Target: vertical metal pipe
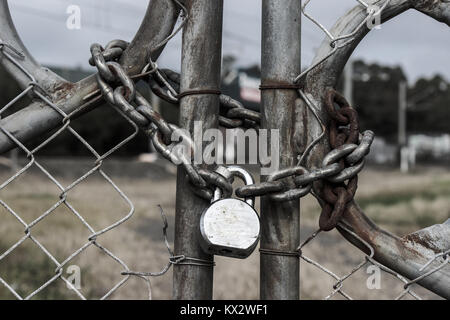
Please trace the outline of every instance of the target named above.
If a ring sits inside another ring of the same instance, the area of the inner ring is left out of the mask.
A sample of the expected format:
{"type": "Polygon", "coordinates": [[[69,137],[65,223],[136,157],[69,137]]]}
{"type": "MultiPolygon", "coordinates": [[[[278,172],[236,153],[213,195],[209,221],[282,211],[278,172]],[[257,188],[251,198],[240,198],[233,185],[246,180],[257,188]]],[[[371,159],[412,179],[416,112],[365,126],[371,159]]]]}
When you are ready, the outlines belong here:
{"type": "Polygon", "coordinates": [[[403,148],[406,144],[406,121],[407,99],[407,82],[402,80],[399,84],[399,90],[398,99],[399,103],[398,114],[398,145],[403,148]]]}
{"type": "Polygon", "coordinates": [[[406,118],[407,106],[407,82],[403,80],[399,84],[399,93],[398,100],[399,98],[398,115],[398,147],[399,151],[398,151],[400,167],[401,172],[408,173],[408,159],[406,146],[407,146],[406,118]]]}
{"type": "Polygon", "coordinates": [[[349,59],[344,69],[344,96],[347,100],[349,104],[355,108],[354,102],[353,99],[353,63],[354,63],[352,59],[349,59]]]}
{"type": "MultiPolygon", "coordinates": [[[[300,47],[301,15],[301,0],[262,0],[262,55],[261,59],[262,71],[262,85],[292,84],[293,80],[301,72],[300,47]]],[[[262,95],[262,127],[268,129],[279,129],[280,148],[279,152],[280,168],[296,165],[299,146],[295,138],[296,106],[295,100],[298,96],[296,90],[276,90],[263,90],[262,95]]],[[[261,201],[261,248],[285,251],[295,251],[299,243],[299,201],[279,203],[271,201],[268,197],[263,197],[261,201]]],[[[299,258],[289,256],[261,254],[260,279],[260,295],[262,299],[299,299],[299,258]]]]}
{"type": "MultiPolygon", "coordinates": [[[[220,83],[222,31],[223,0],[187,0],[185,3],[189,16],[183,32],[181,75],[181,91],[204,89],[219,89],[220,83]]],[[[199,225],[201,213],[209,204],[192,193],[184,169],[179,168],[177,178],[177,191],[175,229],[175,254],[200,259],[213,261],[213,256],[205,254],[200,247],[198,239],[200,235],[199,225]]],[[[213,286],[213,268],[205,266],[183,265],[174,265],[173,294],[174,299],[211,299],[213,286]]],[[[182,97],[180,105],[180,126],[188,130],[194,139],[194,121],[201,121],[202,129],[214,128],[218,127],[219,96],[212,94],[201,94],[182,97]]]]}

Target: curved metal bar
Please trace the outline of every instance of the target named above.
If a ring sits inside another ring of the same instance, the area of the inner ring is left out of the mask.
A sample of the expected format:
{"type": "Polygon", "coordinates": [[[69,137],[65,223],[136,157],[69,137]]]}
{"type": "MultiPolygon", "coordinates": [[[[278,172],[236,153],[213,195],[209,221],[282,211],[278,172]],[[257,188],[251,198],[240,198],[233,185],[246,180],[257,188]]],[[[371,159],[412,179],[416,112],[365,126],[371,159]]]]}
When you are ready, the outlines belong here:
{"type": "MultiPolygon", "coordinates": [[[[76,83],[70,83],[41,67],[29,54],[24,47],[11,23],[6,1],[2,1],[0,17],[2,25],[6,23],[9,27],[1,31],[0,35],[8,36],[3,41],[11,41],[11,45],[16,45],[27,57],[24,61],[25,70],[33,75],[38,83],[42,85],[50,95],[54,103],[67,114],[72,115],[87,111],[98,105],[102,97],[96,94],[98,86],[94,75],[86,78],[76,83]]],[[[170,35],[174,27],[180,11],[176,2],[164,0],[152,0],[149,4],[143,21],[135,37],[123,55],[120,62],[129,74],[138,74],[148,62],[150,56],[154,61],[158,58],[164,47],[164,45],[152,52],[151,48],[155,47],[170,35]]],[[[61,124],[61,116],[51,108],[41,101],[33,101],[29,106],[1,120],[0,125],[6,130],[10,132],[21,142],[25,142],[55,128],[61,124]]],[[[6,152],[16,145],[2,132],[0,136],[0,154],[6,152]]],[[[0,63],[4,64],[13,75],[21,73],[2,58],[0,58],[0,63]]],[[[22,87],[26,87],[30,80],[23,74],[16,77],[22,87]]]]}
{"type": "Polygon", "coordinates": [[[23,55],[20,59],[21,66],[30,74],[28,76],[9,60],[0,54],[0,62],[5,68],[15,79],[23,90],[28,86],[31,80],[30,77],[42,87],[47,90],[56,85],[54,84],[61,84],[68,81],[66,81],[48,69],[41,67],[37,61],[32,56],[26,48],[20,38],[15,27],[10,14],[8,3],[7,1],[0,1],[0,41],[5,43],[13,47],[23,55]]]}
{"type": "MultiPolygon", "coordinates": [[[[416,279],[424,273],[421,268],[432,260],[431,268],[440,265],[433,257],[441,252],[446,252],[450,247],[450,223],[432,226],[401,238],[391,234],[379,228],[367,217],[356,203],[352,201],[343,221],[362,239],[370,244],[375,250],[374,258],[381,263],[409,279],[416,279]]],[[[307,74],[306,78],[305,95],[314,106],[320,119],[325,122],[327,118],[327,113],[322,102],[327,88],[336,86],[339,76],[353,51],[370,30],[366,27],[358,31],[348,45],[340,47],[334,54],[307,74]]],[[[389,5],[384,10],[381,18],[383,22],[395,17],[410,9],[416,9],[443,23],[450,25],[450,3],[445,0],[428,1],[424,0],[391,0],[389,5]]],[[[450,298],[450,264],[417,282],[424,287],[448,299],[450,298]]],[[[366,8],[358,6],[351,10],[335,24],[331,31],[332,35],[349,34],[366,18],[366,8]]],[[[308,167],[320,166],[321,160],[330,150],[328,139],[324,137],[314,147],[314,155],[308,158],[308,167]]],[[[312,113],[308,118],[308,130],[313,136],[308,139],[313,141],[315,136],[322,134],[322,127],[312,113]]],[[[319,49],[313,64],[327,56],[333,49],[330,45],[330,39],[326,38],[319,49]]],[[[342,228],[338,228],[342,235],[363,251],[368,250],[357,238],[342,228]]]]}

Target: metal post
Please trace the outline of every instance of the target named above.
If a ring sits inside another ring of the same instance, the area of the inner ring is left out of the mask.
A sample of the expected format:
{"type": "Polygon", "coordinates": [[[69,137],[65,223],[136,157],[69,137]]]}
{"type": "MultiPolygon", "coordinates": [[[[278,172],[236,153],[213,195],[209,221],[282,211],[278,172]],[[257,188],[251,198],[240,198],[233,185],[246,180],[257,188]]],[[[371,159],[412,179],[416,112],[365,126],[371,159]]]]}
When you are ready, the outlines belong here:
{"type": "MultiPolygon", "coordinates": [[[[219,89],[220,83],[223,0],[187,0],[185,4],[188,11],[189,17],[183,31],[181,78],[181,93],[188,90],[219,89]]],[[[175,228],[175,254],[188,257],[213,261],[213,256],[205,254],[200,247],[198,239],[200,234],[199,227],[200,217],[204,209],[208,206],[208,202],[194,195],[190,188],[184,169],[178,168],[175,228]]],[[[173,295],[174,299],[211,299],[213,286],[213,268],[207,266],[185,265],[174,265],[174,274],[173,295]]],[[[188,130],[194,136],[194,121],[202,121],[202,130],[218,127],[219,96],[212,94],[196,94],[182,97],[180,107],[180,126],[188,130]]]]}
{"type": "MultiPolygon", "coordinates": [[[[300,49],[301,14],[301,0],[262,0],[262,7],[262,75],[261,80],[263,85],[274,85],[291,84],[301,70],[300,49]]],[[[295,101],[298,96],[296,90],[277,89],[275,90],[262,90],[262,127],[268,129],[279,129],[280,148],[279,152],[280,168],[296,165],[298,148],[294,134],[295,111],[296,105],[295,101]]],[[[261,202],[261,248],[292,252],[296,249],[299,243],[299,201],[286,202],[282,203],[272,201],[267,197],[262,197],[261,202]]],[[[299,299],[299,259],[294,256],[261,254],[260,279],[260,299],[299,299]]]]}

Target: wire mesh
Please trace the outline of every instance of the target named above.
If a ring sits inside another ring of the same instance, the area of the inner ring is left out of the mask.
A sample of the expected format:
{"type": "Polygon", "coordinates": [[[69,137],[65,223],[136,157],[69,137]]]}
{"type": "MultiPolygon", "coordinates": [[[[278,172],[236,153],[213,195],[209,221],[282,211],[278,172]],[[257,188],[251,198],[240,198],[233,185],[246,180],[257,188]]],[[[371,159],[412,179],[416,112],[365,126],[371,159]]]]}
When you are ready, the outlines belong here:
{"type": "Polygon", "coordinates": [[[301,73],[295,80],[296,82],[304,78],[307,74],[332,56],[340,49],[352,43],[357,33],[362,29],[370,25],[376,17],[381,17],[382,11],[390,4],[390,0],[384,0],[374,1],[371,5],[361,0],[354,0],[366,10],[367,14],[365,19],[355,27],[353,31],[347,34],[339,35],[333,35],[331,31],[326,28],[320,21],[308,13],[306,9],[311,0],[306,0],[302,6],[302,14],[320,29],[324,34],[326,39],[328,39],[331,50],[325,55],[316,61],[308,68],[301,73]]]}
{"type": "Polygon", "coordinates": [[[378,267],[380,271],[390,275],[400,283],[403,289],[396,295],[390,298],[400,300],[408,296],[419,301],[423,299],[420,295],[413,290],[413,286],[423,279],[445,267],[449,264],[449,257],[450,251],[446,251],[441,253],[436,254],[418,271],[422,272],[421,276],[411,280],[409,280],[400,274],[378,262],[374,258],[374,250],[371,246],[343,224],[340,222],[339,227],[356,238],[366,247],[371,254],[363,255],[363,260],[351,267],[346,265],[350,270],[346,273],[339,275],[328,267],[303,253],[304,249],[313,242],[316,241],[318,236],[321,232],[320,230],[316,231],[307,238],[299,247],[300,259],[313,266],[318,270],[335,281],[330,292],[324,299],[327,300],[339,295],[345,299],[351,300],[356,299],[361,299],[361,297],[356,297],[349,294],[344,290],[344,283],[349,280],[359,271],[372,265],[378,267]]]}
{"type": "MultiPolygon", "coordinates": [[[[0,125],[0,130],[21,150],[27,155],[28,163],[0,185],[0,190],[5,188],[34,166],[54,183],[59,190],[59,201],[55,202],[52,207],[41,214],[30,223],[25,222],[20,213],[0,198],[0,203],[12,217],[16,219],[24,228],[25,235],[0,255],[0,262],[14,253],[21,244],[28,240],[32,241],[47,258],[55,265],[54,275],[26,296],[19,294],[12,284],[0,276],[0,283],[5,287],[18,299],[31,299],[51,284],[57,281],[62,281],[74,291],[80,299],[86,299],[85,295],[78,289],[63,274],[63,270],[72,261],[88,248],[93,247],[105,254],[111,262],[121,267],[121,280],[112,284],[110,288],[100,299],[108,299],[133,276],[145,281],[148,291],[148,297],[152,298],[150,278],[167,273],[171,265],[182,261],[183,257],[176,257],[170,249],[166,236],[167,222],[163,213],[165,243],[169,252],[167,264],[160,272],[133,272],[128,266],[118,255],[101,244],[102,236],[121,226],[133,216],[135,209],[134,204],[120,188],[102,168],[104,161],[120,148],[131,141],[139,131],[137,125],[118,109],[116,110],[130,125],[133,130],[131,134],[101,155],[71,126],[72,114],[67,114],[54,104],[32,75],[23,68],[18,60],[22,57],[21,53],[6,43],[0,42],[0,53],[11,62],[30,79],[29,85],[17,96],[0,110],[0,116],[25,97],[32,94],[36,98],[42,101],[61,116],[61,126],[50,136],[33,149],[29,149],[10,132],[0,125]],[[69,193],[88,178],[98,172],[103,180],[115,190],[117,198],[121,199],[128,207],[127,211],[123,213],[122,217],[106,227],[96,230],[71,203],[68,198],[69,193]],[[64,132],[68,132],[77,140],[95,157],[95,161],[90,169],[72,183],[66,187],[40,163],[35,154],[64,132]],[[58,260],[33,234],[33,228],[50,216],[61,206],[67,208],[73,215],[91,234],[83,245],[62,260],[58,260]]],[[[401,283],[403,290],[396,295],[394,299],[402,299],[408,296],[418,300],[422,298],[413,290],[413,286],[425,278],[449,265],[449,251],[436,254],[421,268],[422,276],[409,280],[374,260],[374,249],[366,242],[344,225],[340,223],[339,227],[351,234],[365,245],[369,254],[363,256],[362,260],[357,263],[341,276],[325,265],[310,257],[304,253],[305,249],[318,238],[320,231],[316,231],[299,246],[299,256],[302,261],[313,266],[325,275],[332,278],[334,283],[325,299],[330,299],[339,295],[346,299],[355,299],[343,287],[358,271],[371,265],[377,266],[384,272],[391,275],[401,283]]],[[[334,35],[305,10],[310,0],[303,3],[302,11],[304,15],[321,29],[330,41],[330,47],[331,51],[298,76],[296,80],[300,79],[343,47],[351,42],[355,34],[371,19],[380,14],[383,9],[388,5],[390,0],[380,1],[379,11],[368,10],[366,19],[350,34],[339,36],[334,35]]],[[[360,0],[355,0],[366,9],[370,8],[369,4],[360,0]]],[[[301,96],[309,103],[311,103],[304,93],[300,91],[301,96]]],[[[315,106],[310,106],[311,110],[315,112],[315,106]]],[[[303,154],[300,163],[305,158],[303,154]]]]}
{"type": "Polygon", "coordinates": [[[345,299],[351,300],[356,299],[361,299],[361,297],[352,296],[344,290],[344,283],[349,280],[359,271],[372,265],[378,267],[380,271],[390,275],[402,285],[403,290],[396,295],[391,297],[392,299],[399,300],[409,295],[412,299],[422,300],[421,296],[413,290],[412,286],[419,281],[444,267],[448,264],[448,252],[437,254],[426,263],[422,268],[423,274],[418,278],[411,280],[406,279],[405,277],[378,262],[374,258],[374,249],[367,242],[362,239],[341,222],[339,227],[359,240],[367,249],[369,254],[363,255],[362,260],[353,266],[348,264],[344,267],[350,270],[340,276],[335,272],[325,265],[310,257],[303,252],[305,248],[317,239],[321,231],[319,230],[312,233],[299,247],[300,259],[304,262],[311,265],[328,277],[335,281],[328,295],[322,298],[326,300],[334,298],[338,295],[345,299]],[[429,269],[430,264],[440,259],[439,265],[429,269]]]}
{"type": "MultiPolygon", "coordinates": [[[[72,261],[88,248],[94,247],[110,258],[111,263],[117,264],[123,269],[121,280],[111,285],[110,289],[99,299],[107,299],[122,286],[134,275],[145,281],[148,289],[148,297],[151,298],[151,287],[149,278],[152,274],[144,276],[132,274],[126,263],[114,252],[101,244],[101,237],[117,228],[130,219],[135,211],[134,204],[113,180],[102,169],[103,162],[117,150],[132,140],[138,132],[138,128],[135,123],[131,121],[119,110],[116,111],[134,128],[132,133],[103,154],[99,154],[71,125],[71,114],[67,114],[51,101],[44,89],[39,86],[35,78],[23,68],[18,60],[22,57],[20,52],[7,44],[2,43],[0,50],[4,57],[10,61],[30,79],[30,83],[23,91],[0,110],[0,116],[20,100],[29,94],[42,101],[61,116],[61,125],[52,135],[30,150],[10,132],[0,125],[0,129],[14,144],[27,155],[28,163],[0,185],[0,190],[5,188],[34,166],[54,183],[60,191],[59,200],[49,209],[41,214],[30,223],[25,222],[20,213],[9,205],[4,200],[0,199],[0,203],[6,210],[13,217],[24,227],[25,235],[0,255],[0,263],[7,257],[13,254],[17,248],[27,240],[31,240],[45,256],[49,258],[55,267],[55,274],[49,279],[26,296],[20,295],[14,287],[0,276],[0,282],[18,299],[31,299],[51,284],[59,280],[65,282],[69,288],[73,290],[80,299],[86,299],[85,295],[78,289],[63,274],[63,269],[72,261]],[[117,197],[121,199],[128,207],[127,212],[123,212],[122,217],[105,227],[96,230],[71,203],[68,199],[68,195],[73,189],[95,173],[99,174],[105,182],[113,188],[117,197]],[[35,154],[64,132],[68,132],[86,148],[95,158],[95,162],[90,169],[68,186],[65,186],[40,163],[35,154]],[[58,261],[53,253],[48,250],[33,234],[33,228],[55,212],[61,206],[67,208],[83,225],[89,231],[90,235],[86,243],[73,252],[62,261],[58,261]]],[[[170,264],[165,269],[154,275],[163,275],[169,268],[170,264]]]]}

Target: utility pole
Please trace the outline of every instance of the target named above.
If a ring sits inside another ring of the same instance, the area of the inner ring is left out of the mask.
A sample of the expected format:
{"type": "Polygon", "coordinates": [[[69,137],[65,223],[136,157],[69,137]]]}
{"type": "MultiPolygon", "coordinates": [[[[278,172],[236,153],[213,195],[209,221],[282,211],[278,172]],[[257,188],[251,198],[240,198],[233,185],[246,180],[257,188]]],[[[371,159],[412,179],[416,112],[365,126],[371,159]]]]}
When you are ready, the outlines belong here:
{"type": "MultiPolygon", "coordinates": [[[[149,91],[150,98],[151,100],[151,104],[154,110],[160,114],[162,114],[161,111],[161,101],[159,97],[150,90],[149,91]]],[[[153,144],[152,139],[149,139],[149,152],[153,155],[155,156],[155,160],[158,158],[159,154],[156,150],[153,144]]]]}
{"type": "Polygon", "coordinates": [[[349,59],[344,70],[344,96],[351,106],[355,107],[353,101],[353,60],[349,59]]]}
{"type": "Polygon", "coordinates": [[[407,82],[403,80],[399,83],[398,110],[398,141],[400,164],[400,168],[401,172],[405,173],[409,171],[408,155],[407,142],[407,134],[406,130],[407,126],[406,120],[407,104],[407,82]]]}
{"type": "MultiPolygon", "coordinates": [[[[293,123],[296,115],[296,101],[298,94],[296,90],[288,89],[276,89],[277,86],[289,85],[301,71],[301,0],[262,0],[262,51],[261,58],[262,74],[261,79],[262,85],[273,87],[262,91],[262,128],[269,130],[274,129],[279,130],[280,145],[278,154],[280,169],[296,165],[298,147],[295,142],[293,123]]],[[[261,200],[261,249],[271,250],[280,254],[265,254],[261,250],[260,261],[260,299],[291,300],[299,299],[299,258],[294,254],[299,244],[299,201],[275,202],[265,195],[261,200]]]]}
{"type": "MultiPolygon", "coordinates": [[[[223,0],[188,0],[184,2],[189,16],[183,30],[180,92],[190,91],[194,94],[184,96],[180,102],[180,127],[188,130],[192,137],[194,136],[194,121],[200,121],[202,125],[202,130],[218,127],[219,102],[219,94],[194,93],[206,89],[218,91],[220,87],[223,7],[223,0]]],[[[201,248],[199,240],[200,234],[200,218],[203,211],[208,207],[210,203],[194,195],[184,169],[179,165],[177,177],[175,228],[174,253],[189,258],[213,262],[214,256],[205,253],[201,248]]],[[[193,300],[207,300],[212,299],[213,285],[213,265],[196,265],[192,263],[174,264],[173,293],[174,299],[193,300]]],[[[202,142],[194,141],[195,145],[202,142]]]]}

